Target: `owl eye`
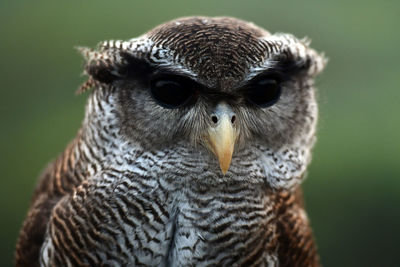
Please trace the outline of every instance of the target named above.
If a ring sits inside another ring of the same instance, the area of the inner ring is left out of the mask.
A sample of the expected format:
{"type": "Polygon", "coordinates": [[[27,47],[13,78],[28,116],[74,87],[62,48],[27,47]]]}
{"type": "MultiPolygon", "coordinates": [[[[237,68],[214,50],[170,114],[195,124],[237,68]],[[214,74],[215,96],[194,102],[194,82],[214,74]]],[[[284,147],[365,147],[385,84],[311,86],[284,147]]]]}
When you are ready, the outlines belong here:
{"type": "Polygon", "coordinates": [[[180,107],[186,104],[193,99],[195,92],[191,83],[183,78],[177,77],[164,77],[152,80],[150,84],[150,89],[152,96],[160,106],[171,109],[180,107]]]}
{"type": "Polygon", "coordinates": [[[247,99],[252,103],[262,108],[268,107],[273,105],[279,100],[281,93],[281,88],[279,80],[271,78],[265,78],[259,80],[250,86],[247,91],[247,99]]]}

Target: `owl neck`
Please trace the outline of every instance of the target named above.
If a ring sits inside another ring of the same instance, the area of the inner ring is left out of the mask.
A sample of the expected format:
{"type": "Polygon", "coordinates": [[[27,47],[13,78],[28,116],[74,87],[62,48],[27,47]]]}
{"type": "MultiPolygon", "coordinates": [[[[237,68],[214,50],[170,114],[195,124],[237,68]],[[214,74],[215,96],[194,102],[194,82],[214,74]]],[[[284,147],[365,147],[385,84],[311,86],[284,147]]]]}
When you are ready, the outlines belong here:
{"type": "Polygon", "coordinates": [[[85,115],[81,128],[77,136],[73,142],[72,146],[75,152],[75,157],[80,159],[78,163],[82,165],[81,168],[92,176],[98,170],[102,169],[107,165],[114,164],[124,157],[132,156],[143,151],[140,145],[127,140],[121,133],[120,128],[120,111],[118,107],[117,98],[113,88],[107,88],[99,87],[92,91],[88,98],[86,106],[85,115]]]}

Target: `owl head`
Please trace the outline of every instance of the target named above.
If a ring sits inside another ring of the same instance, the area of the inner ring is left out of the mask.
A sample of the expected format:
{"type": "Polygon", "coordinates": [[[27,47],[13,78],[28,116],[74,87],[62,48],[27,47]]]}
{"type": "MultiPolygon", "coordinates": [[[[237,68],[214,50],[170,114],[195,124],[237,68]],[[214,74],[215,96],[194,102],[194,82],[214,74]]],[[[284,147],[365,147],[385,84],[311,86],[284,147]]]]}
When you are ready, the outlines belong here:
{"type": "MultiPolygon", "coordinates": [[[[147,150],[156,150],[168,148],[186,148],[190,151],[199,151],[212,157],[220,168],[222,175],[238,167],[233,166],[236,158],[239,165],[247,157],[256,161],[257,168],[248,171],[269,177],[271,184],[277,187],[293,180],[293,184],[300,179],[310,159],[310,151],[314,142],[314,134],[317,117],[317,105],[314,95],[313,80],[326,63],[324,56],[311,49],[307,40],[300,40],[289,34],[273,34],[251,23],[232,18],[189,17],[171,21],[161,25],[141,36],[127,41],[108,41],[100,43],[96,50],[79,48],[86,59],[85,70],[90,79],[82,86],[81,91],[95,86],[94,95],[98,89],[107,90],[118,103],[120,133],[128,140],[135,142],[147,150]]],[[[109,94],[104,94],[100,96],[104,102],[109,94]]]]}

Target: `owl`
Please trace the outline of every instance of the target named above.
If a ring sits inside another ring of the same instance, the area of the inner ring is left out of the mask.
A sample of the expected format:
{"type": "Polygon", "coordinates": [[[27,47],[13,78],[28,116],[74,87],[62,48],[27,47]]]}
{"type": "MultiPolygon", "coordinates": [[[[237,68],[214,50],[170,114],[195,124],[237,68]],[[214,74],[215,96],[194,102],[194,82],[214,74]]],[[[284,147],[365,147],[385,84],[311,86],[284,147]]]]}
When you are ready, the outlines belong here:
{"type": "Polygon", "coordinates": [[[75,138],[60,156],[45,169],[34,193],[31,206],[19,236],[16,251],[16,266],[319,266],[319,259],[303,203],[300,185],[304,178],[314,142],[317,117],[314,80],[326,63],[325,56],[310,48],[308,40],[281,33],[273,34],[251,23],[228,17],[189,17],[166,22],[141,36],[127,41],[107,41],[100,43],[96,49],[78,48],[85,59],[84,71],[88,78],[78,91],[90,91],[82,125],[75,138]]]}

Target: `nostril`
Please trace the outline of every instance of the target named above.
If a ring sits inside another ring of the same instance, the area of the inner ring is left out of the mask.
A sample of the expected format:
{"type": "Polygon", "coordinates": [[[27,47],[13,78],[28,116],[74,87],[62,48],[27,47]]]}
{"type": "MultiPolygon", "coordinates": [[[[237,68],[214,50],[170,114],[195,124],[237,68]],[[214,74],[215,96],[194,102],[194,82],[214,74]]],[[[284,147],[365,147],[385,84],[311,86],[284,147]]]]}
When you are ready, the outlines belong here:
{"type": "Polygon", "coordinates": [[[212,115],[212,118],[211,116],[213,123],[217,124],[215,123],[218,123],[218,117],[216,115],[212,115]]]}
{"type": "Polygon", "coordinates": [[[236,116],[234,114],[231,119],[231,123],[233,124],[236,120],[236,116]]]}

